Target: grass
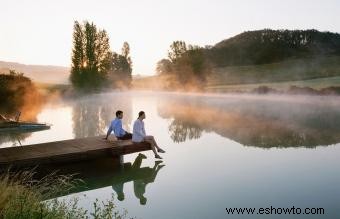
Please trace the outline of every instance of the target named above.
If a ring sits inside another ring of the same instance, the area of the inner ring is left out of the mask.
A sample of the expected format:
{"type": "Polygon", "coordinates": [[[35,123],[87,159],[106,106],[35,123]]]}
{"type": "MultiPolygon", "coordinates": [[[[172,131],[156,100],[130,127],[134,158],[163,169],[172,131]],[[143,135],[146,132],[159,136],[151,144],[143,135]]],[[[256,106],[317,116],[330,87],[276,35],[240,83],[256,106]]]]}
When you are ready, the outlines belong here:
{"type": "Polygon", "coordinates": [[[147,90],[151,89],[160,90],[164,88],[165,87],[169,86],[169,82],[170,83],[174,80],[169,76],[159,75],[156,75],[152,76],[148,76],[140,78],[136,78],[132,80],[132,88],[136,90],[147,90]]]}
{"type": "Polygon", "coordinates": [[[232,85],[223,85],[207,86],[206,89],[207,91],[228,92],[233,92],[237,91],[246,92],[250,91],[261,86],[265,86],[279,90],[287,90],[292,86],[305,87],[309,87],[318,90],[329,87],[336,86],[340,86],[340,76],[335,76],[337,77],[332,77],[313,79],[308,80],[292,81],[279,82],[265,83],[244,84],[232,85]]]}
{"type": "Polygon", "coordinates": [[[72,87],[68,84],[54,84],[42,83],[34,82],[35,85],[39,91],[45,94],[48,94],[57,92],[61,92],[61,93],[65,92],[72,87]]]}
{"type": "Polygon", "coordinates": [[[25,171],[14,173],[10,173],[9,171],[0,175],[0,218],[7,219],[38,219],[42,218],[46,219],[53,218],[59,219],[84,218],[98,218],[119,219],[126,218],[127,212],[120,213],[114,204],[113,199],[100,203],[97,199],[93,204],[93,208],[91,212],[78,206],[78,200],[74,199],[68,202],[60,201],[55,198],[50,199],[51,197],[55,197],[64,192],[71,189],[82,181],[72,179],[72,176],[62,176],[54,174],[49,175],[39,180],[33,180],[34,173],[30,171],[25,171]]]}
{"type": "Polygon", "coordinates": [[[314,58],[304,59],[297,59],[276,63],[260,65],[244,66],[236,66],[220,68],[215,68],[212,75],[208,81],[208,87],[229,85],[254,84],[280,82],[302,81],[322,78],[330,78],[340,76],[340,56],[333,56],[331,57],[314,58]]]}

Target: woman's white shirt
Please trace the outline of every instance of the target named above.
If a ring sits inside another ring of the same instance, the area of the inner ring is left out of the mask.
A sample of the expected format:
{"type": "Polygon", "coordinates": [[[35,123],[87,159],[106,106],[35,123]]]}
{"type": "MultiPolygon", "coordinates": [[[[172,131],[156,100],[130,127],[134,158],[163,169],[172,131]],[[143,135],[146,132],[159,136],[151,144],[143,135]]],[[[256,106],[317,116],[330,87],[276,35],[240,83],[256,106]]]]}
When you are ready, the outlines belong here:
{"type": "Polygon", "coordinates": [[[133,127],[133,131],[132,140],[134,142],[139,142],[143,141],[145,136],[146,136],[146,134],[144,126],[144,122],[139,119],[137,119],[134,123],[133,127]]]}

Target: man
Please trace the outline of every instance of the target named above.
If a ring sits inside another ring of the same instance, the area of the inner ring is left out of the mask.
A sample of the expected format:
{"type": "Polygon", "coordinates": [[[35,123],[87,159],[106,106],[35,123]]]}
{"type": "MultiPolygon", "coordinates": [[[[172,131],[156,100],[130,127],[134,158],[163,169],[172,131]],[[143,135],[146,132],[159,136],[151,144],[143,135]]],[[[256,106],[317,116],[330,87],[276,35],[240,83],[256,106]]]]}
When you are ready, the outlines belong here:
{"type": "Polygon", "coordinates": [[[122,128],[122,124],[123,112],[120,110],[119,109],[116,113],[116,118],[113,120],[112,120],[106,136],[105,139],[107,140],[109,135],[110,135],[112,131],[113,131],[115,135],[118,140],[125,140],[132,139],[132,134],[127,132],[122,128]]]}

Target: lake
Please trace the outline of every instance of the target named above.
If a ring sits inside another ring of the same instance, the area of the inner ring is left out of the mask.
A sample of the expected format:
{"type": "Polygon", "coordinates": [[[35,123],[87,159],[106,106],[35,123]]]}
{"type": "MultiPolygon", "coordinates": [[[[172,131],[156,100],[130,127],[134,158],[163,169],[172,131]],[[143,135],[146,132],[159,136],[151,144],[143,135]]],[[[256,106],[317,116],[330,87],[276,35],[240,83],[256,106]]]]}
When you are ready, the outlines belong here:
{"type": "Polygon", "coordinates": [[[296,96],[224,95],[220,94],[210,95],[146,92],[115,92],[93,95],[72,100],[55,100],[47,103],[35,112],[37,121],[53,124],[51,129],[32,133],[0,133],[0,147],[9,147],[60,140],[102,135],[106,133],[107,127],[118,109],[124,111],[123,126],[130,131],[140,109],[146,112],[145,126],[147,134],[153,134],[160,146],[166,150],[162,162],[157,162],[151,151],[124,156],[123,164],[119,166],[111,160],[74,164],[62,167],[64,171],[71,173],[78,172],[87,184],[86,188],[79,188],[71,194],[64,194],[63,199],[79,197],[81,205],[87,209],[96,198],[100,200],[109,199],[113,192],[118,209],[128,209],[128,215],[140,218],[321,218],[340,218],[340,97],[296,96]],[[324,215],[298,214],[286,215],[262,214],[246,215],[228,214],[225,208],[293,208],[324,208],[324,215]]]}

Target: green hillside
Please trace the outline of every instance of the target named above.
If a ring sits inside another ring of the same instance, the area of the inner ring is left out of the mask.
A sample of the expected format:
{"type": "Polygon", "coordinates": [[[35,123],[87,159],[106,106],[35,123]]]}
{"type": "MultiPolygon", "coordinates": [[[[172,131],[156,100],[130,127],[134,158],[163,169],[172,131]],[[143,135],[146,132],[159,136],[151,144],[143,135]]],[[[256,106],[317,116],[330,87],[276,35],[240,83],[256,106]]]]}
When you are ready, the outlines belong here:
{"type": "Polygon", "coordinates": [[[210,92],[250,92],[260,87],[260,86],[264,86],[278,90],[282,91],[286,91],[292,86],[314,88],[312,89],[320,90],[324,88],[335,87],[339,87],[340,85],[340,76],[335,76],[337,77],[330,77],[314,79],[294,81],[278,82],[259,83],[247,84],[225,85],[211,85],[206,87],[206,90],[210,92]]]}
{"type": "Polygon", "coordinates": [[[208,80],[208,87],[228,85],[245,84],[271,83],[274,82],[286,82],[307,80],[319,78],[324,78],[340,76],[340,56],[334,56],[330,57],[315,58],[303,59],[297,59],[276,63],[259,65],[241,66],[233,66],[213,69],[213,73],[208,80]]]}
{"type": "Polygon", "coordinates": [[[289,59],[334,56],[340,56],[340,33],[322,32],[315,30],[279,30],[263,29],[265,30],[248,31],[237,35],[231,38],[221,41],[214,46],[206,49],[206,56],[214,66],[218,67],[266,64],[285,61],[289,59]]]}

